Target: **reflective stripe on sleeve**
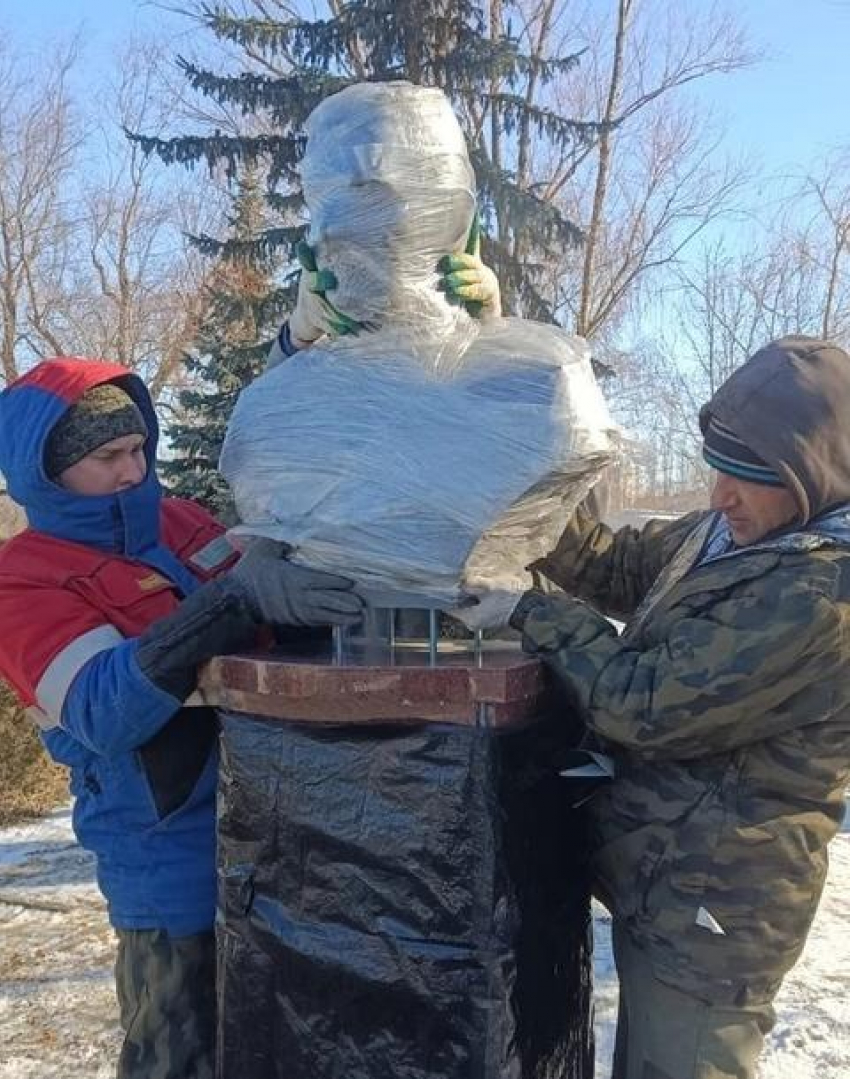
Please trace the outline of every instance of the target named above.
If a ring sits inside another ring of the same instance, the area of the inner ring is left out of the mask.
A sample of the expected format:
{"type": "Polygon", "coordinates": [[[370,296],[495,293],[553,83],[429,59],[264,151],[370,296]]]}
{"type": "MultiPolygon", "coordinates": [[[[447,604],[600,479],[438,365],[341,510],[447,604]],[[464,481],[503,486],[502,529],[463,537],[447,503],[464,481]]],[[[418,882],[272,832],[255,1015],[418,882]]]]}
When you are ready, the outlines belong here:
{"type": "Polygon", "coordinates": [[[124,638],[113,625],[103,624],[79,636],[57,654],[45,670],[36,688],[36,698],[40,709],[48,715],[54,724],[59,724],[66,696],[76,676],[82,668],[93,656],[122,642],[124,638]]]}

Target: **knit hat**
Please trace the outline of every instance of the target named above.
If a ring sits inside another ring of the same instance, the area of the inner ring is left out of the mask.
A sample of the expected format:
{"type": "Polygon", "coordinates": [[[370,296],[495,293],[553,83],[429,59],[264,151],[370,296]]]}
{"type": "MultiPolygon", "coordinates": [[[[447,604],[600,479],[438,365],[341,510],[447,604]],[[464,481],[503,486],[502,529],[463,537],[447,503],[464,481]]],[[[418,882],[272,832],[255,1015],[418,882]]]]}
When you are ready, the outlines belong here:
{"type": "Polygon", "coordinates": [[[59,419],[48,436],[45,451],[45,470],[49,478],[54,479],[85,456],[113,439],[132,434],[138,434],[147,437],[148,430],[141,412],[129,395],[113,383],[102,383],[87,390],[59,419]]]}
{"type": "Polygon", "coordinates": [[[777,473],[728,427],[718,421],[715,416],[709,415],[703,426],[703,456],[706,462],[717,471],[731,475],[748,482],[777,487],[785,486],[783,481],[777,473]]]}

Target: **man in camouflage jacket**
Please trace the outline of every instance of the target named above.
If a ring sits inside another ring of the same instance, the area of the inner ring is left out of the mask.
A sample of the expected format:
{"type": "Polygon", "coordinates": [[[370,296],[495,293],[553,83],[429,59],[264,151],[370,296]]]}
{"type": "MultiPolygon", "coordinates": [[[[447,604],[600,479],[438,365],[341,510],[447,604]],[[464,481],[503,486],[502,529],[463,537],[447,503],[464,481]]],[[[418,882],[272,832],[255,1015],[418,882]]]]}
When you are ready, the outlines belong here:
{"type": "Polygon", "coordinates": [[[577,513],[554,552],[533,567],[569,594],[526,593],[510,619],[527,649],[546,663],[616,764],[616,777],[590,800],[596,839],[594,858],[597,893],[611,911],[621,992],[614,1074],[617,1079],[752,1079],[764,1037],[774,1021],[771,1000],[802,951],[827,873],[827,845],[840,826],[850,769],[850,357],[837,347],[812,339],[790,336],[761,349],[720,388],[700,415],[705,457],[717,471],[710,513],[617,533],[577,513]],[[622,636],[599,611],[628,620],[622,636]]]}

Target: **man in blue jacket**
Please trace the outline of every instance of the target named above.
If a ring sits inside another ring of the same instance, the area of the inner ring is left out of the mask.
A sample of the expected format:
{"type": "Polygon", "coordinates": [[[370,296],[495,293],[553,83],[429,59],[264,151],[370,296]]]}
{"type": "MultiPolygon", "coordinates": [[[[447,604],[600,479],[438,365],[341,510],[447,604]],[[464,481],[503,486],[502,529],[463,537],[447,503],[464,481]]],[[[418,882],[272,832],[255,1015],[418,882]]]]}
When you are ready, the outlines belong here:
{"type": "Polygon", "coordinates": [[[194,503],[163,497],[155,471],[157,420],[142,381],[121,366],[99,361],[65,358],[43,362],[0,394],[0,466],[12,497],[26,510],[30,527],[0,548],[0,671],[40,725],[50,756],[70,769],[75,831],[82,845],[96,855],[98,880],[119,939],[116,979],[124,1037],[118,1079],[213,1079],[216,1001],[214,971],[216,723],[211,709],[192,705],[199,665],[216,654],[254,647],[261,626],[315,626],[358,622],[362,603],[346,579],[304,569],[282,559],[280,545],[259,540],[240,561],[215,520],[194,503]]]}

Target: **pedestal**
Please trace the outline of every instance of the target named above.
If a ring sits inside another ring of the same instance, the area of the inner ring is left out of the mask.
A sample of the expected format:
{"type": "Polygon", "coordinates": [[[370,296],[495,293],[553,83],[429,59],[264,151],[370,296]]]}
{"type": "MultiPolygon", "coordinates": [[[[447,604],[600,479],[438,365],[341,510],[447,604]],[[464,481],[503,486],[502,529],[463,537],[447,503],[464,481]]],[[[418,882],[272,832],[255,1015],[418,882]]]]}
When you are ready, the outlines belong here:
{"type": "Polygon", "coordinates": [[[568,745],[569,718],[550,708],[541,666],[514,650],[441,655],[435,667],[415,652],[394,657],[395,666],[335,665],[332,655],[219,658],[204,673],[201,692],[219,710],[223,732],[219,816],[219,1079],[592,1079],[586,849],[583,827],[557,770],[557,754],[568,745]]]}

